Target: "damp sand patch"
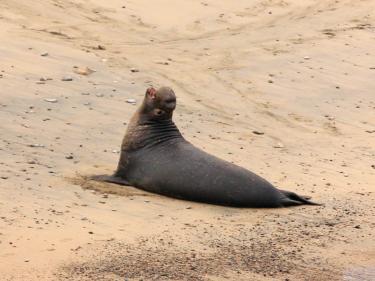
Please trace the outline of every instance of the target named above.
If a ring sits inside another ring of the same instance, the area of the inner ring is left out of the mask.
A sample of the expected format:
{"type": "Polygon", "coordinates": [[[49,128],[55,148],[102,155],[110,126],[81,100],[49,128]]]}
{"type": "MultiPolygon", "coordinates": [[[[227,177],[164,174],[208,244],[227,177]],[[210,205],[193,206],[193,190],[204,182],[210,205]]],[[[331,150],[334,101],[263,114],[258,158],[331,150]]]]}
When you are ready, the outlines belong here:
{"type": "Polygon", "coordinates": [[[78,174],[73,177],[65,177],[66,180],[71,183],[79,186],[86,190],[93,190],[100,193],[117,195],[126,197],[139,196],[151,196],[153,195],[145,191],[140,190],[134,187],[128,186],[119,185],[111,183],[95,181],[90,178],[93,175],[82,175],[78,174]]]}

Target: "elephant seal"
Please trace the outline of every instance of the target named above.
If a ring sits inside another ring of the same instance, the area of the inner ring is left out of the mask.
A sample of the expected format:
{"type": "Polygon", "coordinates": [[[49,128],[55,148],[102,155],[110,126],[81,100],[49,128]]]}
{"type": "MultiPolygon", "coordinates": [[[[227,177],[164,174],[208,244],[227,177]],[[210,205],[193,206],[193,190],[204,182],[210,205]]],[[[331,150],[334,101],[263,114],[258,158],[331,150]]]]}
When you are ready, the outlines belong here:
{"type": "Polygon", "coordinates": [[[121,153],[117,169],[113,176],[100,175],[91,177],[92,179],[125,185],[130,185],[147,191],[181,199],[237,207],[271,208],[302,205],[320,205],[310,201],[308,197],[304,197],[291,192],[278,189],[261,177],[245,169],[211,155],[194,146],[184,138],[172,120],[173,112],[176,106],[176,97],[172,89],[167,87],[162,87],[157,90],[151,88],[147,89],[143,102],[131,120],[121,146],[121,153]]]}

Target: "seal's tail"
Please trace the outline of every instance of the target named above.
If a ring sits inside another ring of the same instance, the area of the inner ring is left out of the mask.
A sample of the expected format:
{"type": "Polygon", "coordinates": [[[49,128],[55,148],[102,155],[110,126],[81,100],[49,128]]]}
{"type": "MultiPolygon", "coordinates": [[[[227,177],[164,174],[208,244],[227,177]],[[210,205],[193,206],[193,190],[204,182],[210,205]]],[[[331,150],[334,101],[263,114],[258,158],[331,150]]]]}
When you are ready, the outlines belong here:
{"type": "Polygon", "coordinates": [[[308,205],[315,205],[320,206],[323,204],[316,203],[312,201],[308,200],[310,199],[310,197],[297,195],[296,193],[288,191],[280,190],[285,196],[281,201],[282,201],[282,206],[286,207],[289,206],[308,205]]]}

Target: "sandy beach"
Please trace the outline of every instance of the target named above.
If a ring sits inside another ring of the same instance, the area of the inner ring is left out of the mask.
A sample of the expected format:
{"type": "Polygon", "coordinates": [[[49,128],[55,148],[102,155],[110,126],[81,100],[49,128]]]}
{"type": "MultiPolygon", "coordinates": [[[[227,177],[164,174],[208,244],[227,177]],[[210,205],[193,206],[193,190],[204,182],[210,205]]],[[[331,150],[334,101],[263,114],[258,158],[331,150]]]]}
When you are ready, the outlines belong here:
{"type": "Polygon", "coordinates": [[[140,0],[0,1],[0,203],[0,280],[10,280],[283,280],[375,280],[375,13],[375,1],[254,0],[224,1],[140,0]],[[113,173],[117,164],[121,142],[130,118],[141,102],[147,87],[172,87],[178,97],[174,121],[186,139],[206,151],[257,173],[278,187],[307,195],[325,205],[277,209],[241,209],[202,204],[172,199],[130,188],[84,180],[86,175],[113,173]]]}

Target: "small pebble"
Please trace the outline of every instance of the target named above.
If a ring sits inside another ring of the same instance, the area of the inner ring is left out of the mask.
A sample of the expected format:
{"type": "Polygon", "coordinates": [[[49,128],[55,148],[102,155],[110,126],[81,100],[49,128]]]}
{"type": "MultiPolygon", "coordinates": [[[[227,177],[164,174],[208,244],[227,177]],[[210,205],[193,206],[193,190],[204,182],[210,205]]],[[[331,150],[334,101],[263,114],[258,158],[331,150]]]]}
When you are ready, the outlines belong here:
{"type": "Polygon", "coordinates": [[[137,72],[139,72],[139,70],[135,68],[131,68],[130,71],[134,73],[137,72]]]}
{"type": "Polygon", "coordinates": [[[63,81],[73,81],[73,78],[69,76],[65,76],[67,77],[64,77],[60,80],[63,81]]]}
{"type": "Polygon", "coordinates": [[[57,99],[51,98],[48,98],[44,99],[44,101],[52,103],[56,103],[59,101],[57,99]]]}
{"type": "Polygon", "coordinates": [[[264,132],[255,130],[252,132],[257,135],[264,135],[264,132]]]}
{"type": "Polygon", "coordinates": [[[159,61],[154,62],[157,64],[165,65],[169,65],[169,62],[159,61]]]}
{"type": "Polygon", "coordinates": [[[284,148],[284,145],[281,143],[279,142],[272,147],[276,148],[284,148]]]}
{"type": "Polygon", "coordinates": [[[67,159],[73,159],[74,158],[73,155],[68,155],[64,157],[67,159]]]}
{"type": "Polygon", "coordinates": [[[136,104],[136,100],[134,99],[127,99],[126,102],[134,105],[136,104]]]}
{"type": "Polygon", "coordinates": [[[77,66],[75,70],[74,68],[74,72],[81,75],[87,76],[95,72],[96,72],[96,71],[88,67],[78,68],[77,66]]]}
{"type": "Polygon", "coordinates": [[[31,144],[28,146],[33,147],[46,147],[42,144],[31,144]]]}
{"type": "Polygon", "coordinates": [[[48,52],[44,52],[39,55],[45,57],[49,55],[49,53],[48,52]]]}

